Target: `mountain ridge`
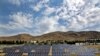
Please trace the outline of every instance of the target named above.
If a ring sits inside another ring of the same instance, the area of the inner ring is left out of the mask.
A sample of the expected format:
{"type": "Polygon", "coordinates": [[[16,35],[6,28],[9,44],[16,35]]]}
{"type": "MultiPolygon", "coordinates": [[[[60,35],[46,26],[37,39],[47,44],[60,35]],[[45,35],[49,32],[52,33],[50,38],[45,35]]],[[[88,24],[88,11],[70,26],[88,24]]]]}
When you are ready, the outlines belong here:
{"type": "Polygon", "coordinates": [[[37,41],[37,40],[40,41],[53,40],[57,41],[55,40],[66,40],[70,41],[79,40],[94,39],[100,39],[100,32],[96,31],[84,31],[76,32],[72,31],[64,32],[57,31],[59,32],[53,32],[41,35],[42,36],[33,36],[29,34],[20,34],[12,36],[2,37],[0,37],[0,41],[6,40],[7,41],[14,41],[18,40],[23,41],[32,41],[30,40],[37,41]]]}

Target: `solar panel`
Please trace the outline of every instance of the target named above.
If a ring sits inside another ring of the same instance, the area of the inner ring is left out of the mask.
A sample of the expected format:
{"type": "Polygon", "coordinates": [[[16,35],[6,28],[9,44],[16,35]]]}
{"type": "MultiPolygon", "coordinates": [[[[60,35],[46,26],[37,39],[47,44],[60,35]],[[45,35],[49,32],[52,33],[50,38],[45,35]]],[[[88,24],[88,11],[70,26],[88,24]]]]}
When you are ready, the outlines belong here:
{"type": "Polygon", "coordinates": [[[21,56],[23,55],[26,56],[24,55],[28,56],[26,55],[31,56],[68,56],[72,55],[76,56],[74,55],[81,56],[94,56],[99,53],[100,53],[100,50],[92,48],[88,48],[81,45],[81,46],[72,45],[64,44],[58,44],[56,45],[51,45],[53,46],[47,45],[25,45],[16,47],[8,48],[3,48],[5,49],[1,50],[7,54],[3,54],[6,56],[21,56]]]}

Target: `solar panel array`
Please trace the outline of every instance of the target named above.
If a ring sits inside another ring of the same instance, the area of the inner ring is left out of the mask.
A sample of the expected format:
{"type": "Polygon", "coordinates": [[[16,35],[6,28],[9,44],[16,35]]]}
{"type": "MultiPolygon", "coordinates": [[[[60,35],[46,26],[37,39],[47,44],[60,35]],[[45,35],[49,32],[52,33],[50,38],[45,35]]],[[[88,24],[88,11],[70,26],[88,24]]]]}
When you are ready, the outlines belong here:
{"type": "Polygon", "coordinates": [[[48,56],[50,46],[46,45],[26,45],[17,47],[9,48],[4,48],[4,52],[6,53],[6,56],[22,56],[23,53],[28,53],[28,56],[48,56]]]}
{"type": "Polygon", "coordinates": [[[69,56],[73,55],[80,56],[95,56],[95,52],[100,52],[99,50],[92,48],[88,48],[83,46],[69,45],[53,45],[53,55],[56,56],[69,56]]]}
{"type": "MultiPolygon", "coordinates": [[[[99,54],[100,50],[92,48],[88,48],[83,46],[69,45],[65,44],[58,44],[56,45],[52,45],[52,51],[50,52],[52,52],[51,55],[52,56],[73,56],[71,55],[78,56],[95,56],[95,53],[98,52],[99,54]]],[[[31,56],[50,56],[48,55],[50,51],[50,47],[51,47],[50,45],[24,45],[22,46],[15,47],[9,48],[4,48],[3,52],[6,53],[5,56],[20,56],[24,55],[31,56]]]]}

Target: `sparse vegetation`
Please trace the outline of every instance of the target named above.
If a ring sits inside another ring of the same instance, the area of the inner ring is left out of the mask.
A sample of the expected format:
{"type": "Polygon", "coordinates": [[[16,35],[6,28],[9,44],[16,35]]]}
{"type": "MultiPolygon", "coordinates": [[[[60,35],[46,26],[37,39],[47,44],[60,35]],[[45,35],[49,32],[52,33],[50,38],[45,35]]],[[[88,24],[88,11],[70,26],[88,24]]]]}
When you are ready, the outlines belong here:
{"type": "Polygon", "coordinates": [[[3,40],[5,41],[0,41],[0,44],[12,44],[10,45],[15,44],[26,44],[28,42],[24,41],[9,41],[3,40]]]}
{"type": "Polygon", "coordinates": [[[34,42],[20,41],[9,41],[3,40],[5,41],[0,41],[0,44],[33,44],[42,45],[46,45],[59,44],[72,44],[70,45],[77,43],[96,43],[94,44],[99,43],[100,43],[100,40],[98,39],[96,40],[92,40],[80,41],[79,40],[73,41],[62,40],[58,40],[56,41],[52,40],[40,41],[37,40],[34,44],[34,42]]]}

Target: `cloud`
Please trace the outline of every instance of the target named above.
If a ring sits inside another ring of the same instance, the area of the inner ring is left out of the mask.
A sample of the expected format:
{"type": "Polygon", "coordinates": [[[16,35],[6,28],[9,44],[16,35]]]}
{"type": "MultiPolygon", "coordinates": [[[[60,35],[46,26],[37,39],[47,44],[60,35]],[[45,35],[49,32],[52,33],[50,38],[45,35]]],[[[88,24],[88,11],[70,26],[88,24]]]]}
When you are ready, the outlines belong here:
{"type": "MultiPolygon", "coordinates": [[[[52,5],[53,6],[48,5],[50,4],[50,1],[48,0],[43,0],[39,1],[36,3],[35,4],[33,3],[29,5],[30,9],[31,9],[36,12],[31,13],[20,12],[16,12],[12,14],[9,15],[10,19],[9,24],[3,25],[0,26],[0,30],[2,27],[2,29],[6,29],[8,27],[7,31],[8,30],[10,29],[17,30],[15,29],[19,30],[19,32],[25,32],[36,35],[40,35],[46,33],[57,31],[77,31],[88,30],[86,31],[92,30],[96,30],[100,31],[100,22],[99,24],[100,18],[100,7],[96,6],[98,3],[99,2],[100,2],[99,0],[94,1],[92,0],[63,0],[63,1],[60,5],[56,7],[52,5]],[[63,20],[61,21],[59,23],[59,20],[63,20]],[[23,29],[23,31],[20,31],[21,30],[23,29]],[[36,13],[36,16],[35,14],[36,13]]],[[[19,3],[19,4],[20,5],[22,2],[19,3]]],[[[15,4],[17,4],[16,2],[15,4]]]]}
{"type": "Polygon", "coordinates": [[[36,11],[37,12],[41,10],[41,8],[46,7],[48,2],[50,1],[48,0],[39,0],[41,1],[37,1],[39,2],[35,4],[31,4],[30,7],[31,9],[32,7],[33,11],[36,11]]]}
{"type": "MultiPolygon", "coordinates": [[[[93,6],[97,3],[96,2],[94,3],[93,1],[89,1],[89,0],[88,1],[82,0],[64,0],[62,7],[58,8],[57,7],[56,13],[59,17],[60,18],[61,18],[69,22],[69,26],[65,28],[70,31],[70,30],[73,31],[79,31],[84,30],[89,27],[90,27],[90,25],[97,25],[100,23],[98,22],[100,19],[100,15],[99,17],[100,13],[99,15],[100,9],[100,8],[93,6]]],[[[95,26],[91,26],[93,27],[95,26]]],[[[95,28],[94,29],[95,31],[95,28]]]]}
{"type": "Polygon", "coordinates": [[[9,15],[10,21],[9,20],[8,24],[0,24],[0,31],[8,34],[9,31],[10,34],[13,34],[16,33],[14,34],[24,32],[30,33],[29,28],[30,30],[33,26],[32,27],[33,23],[33,20],[31,19],[33,19],[31,14],[24,13],[20,12],[19,12],[9,15]],[[11,32],[12,33],[10,33],[10,32],[11,32]]]}
{"type": "Polygon", "coordinates": [[[57,9],[53,8],[47,6],[44,12],[43,11],[43,15],[47,16],[55,12],[55,10],[57,9]]]}
{"type": "Polygon", "coordinates": [[[94,6],[96,2],[94,4],[91,0],[91,3],[90,1],[80,0],[64,0],[62,6],[60,7],[54,8],[56,7],[51,7],[47,4],[48,2],[49,1],[44,2],[46,1],[41,1],[36,5],[40,7],[36,7],[39,9],[35,9],[38,11],[41,10],[42,7],[45,6],[45,10],[43,11],[42,12],[43,16],[38,18],[42,18],[38,20],[37,21],[34,25],[34,27],[37,29],[33,31],[37,31],[37,34],[41,34],[55,31],[79,31],[89,29],[90,27],[94,27],[95,25],[99,24],[100,18],[99,20],[100,16],[99,17],[100,13],[100,8],[98,8],[94,7],[94,6]],[[66,25],[62,25],[57,21],[60,19],[65,20],[65,22],[60,22],[63,23],[67,24],[67,27],[66,25]],[[54,13],[56,14],[52,16],[48,16],[53,14],[52,13],[54,13]]]}
{"type": "Polygon", "coordinates": [[[24,13],[20,12],[19,12],[9,15],[10,22],[9,20],[8,24],[0,24],[0,32],[3,34],[0,34],[1,35],[6,35],[4,34],[9,35],[13,35],[11,34],[15,35],[13,34],[26,33],[30,33],[31,32],[30,28],[31,30],[33,26],[32,27],[33,23],[33,19],[32,21],[33,18],[31,14],[24,13]]]}
{"type": "Polygon", "coordinates": [[[42,5],[39,5],[39,4],[35,6],[34,5],[30,5],[30,9],[31,7],[34,11],[38,12],[42,7],[42,5]]]}
{"type": "Polygon", "coordinates": [[[15,5],[20,5],[21,4],[21,0],[8,0],[9,2],[15,5]]]}
{"type": "Polygon", "coordinates": [[[30,14],[26,14],[21,12],[17,12],[17,13],[10,15],[10,17],[12,21],[8,23],[16,27],[22,28],[20,27],[24,28],[23,27],[27,28],[31,28],[32,26],[33,21],[32,20],[32,15],[30,14]]]}
{"type": "Polygon", "coordinates": [[[34,2],[34,0],[8,0],[8,2],[14,5],[20,6],[21,4],[30,3],[34,2]]]}
{"type": "Polygon", "coordinates": [[[78,9],[78,7],[80,7],[84,5],[85,4],[83,0],[64,0],[64,4],[66,1],[68,5],[68,9],[70,10],[74,10],[77,11],[78,9]]]}
{"type": "Polygon", "coordinates": [[[54,16],[48,17],[50,16],[46,16],[42,17],[40,21],[38,21],[36,25],[35,24],[36,30],[34,30],[35,32],[35,34],[39,35],[51,32],[58,31],[67,31],[66,28],[66,26],[60,26],[58,22],[59,18],[58,16],[54,16]],[[37,33],[36,34],[36,32],[37,32],[37,33]]]}

